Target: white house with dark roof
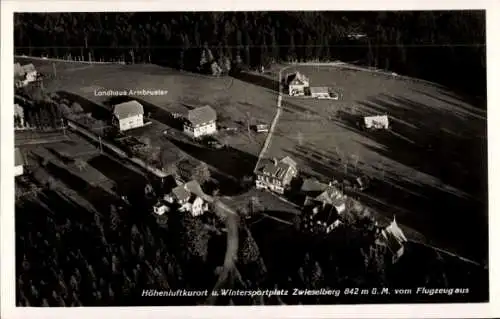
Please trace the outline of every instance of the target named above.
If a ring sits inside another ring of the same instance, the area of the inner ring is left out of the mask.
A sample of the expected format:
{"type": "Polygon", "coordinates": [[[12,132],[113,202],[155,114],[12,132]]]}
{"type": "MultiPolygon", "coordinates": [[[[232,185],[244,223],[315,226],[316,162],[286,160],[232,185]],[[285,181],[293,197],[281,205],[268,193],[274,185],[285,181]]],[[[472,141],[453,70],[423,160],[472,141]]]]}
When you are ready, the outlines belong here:
{"type": "Polygon", "coordinates": [[[256,176],[256,185],[257,189],[265,189],[273,191],[280,194],[284,194],[285,189],[289,186],[291,182],[298,174],[297,163],[287,156],[278,161],[277,159],[269,160],[262,160],[257,168],[255,172],[256,176]]]}
{"type": "Polygon", "coordinates": [[[216,126],[217,116],[216,112],[211,106],[205,105],[207,106],[199,107],[189,111],[187,118],[184,124],[184,132],[191,137],[196,138],[207,135],[213,134],[217,132],[217,124],[216,126]]]}
{"type": "Polygon", "coordinates": [[[25,161],[22,153],[20,149],[19,148],[15,148],[15,153],[14,151],[15,159],[15,163],[14,172],[15,176],[19,176],[24,174],[24,167],[25,161]]]}
{"type": "Polygon", "coordinates": [[[143,106],[137,101],[131,101],[118,104],[113,107],[113,117],[112,122],[120,131],[124,131],[129,130],[135,128],[144,126],[144,119],[143,121],[144,110],[143,106]]]}
{"type": "Polygon", "coordinates": [[[299,72],[295,73],[287,76],[287,79],[286,79],[290,96],[297,96],[304,95],[305,93],[305,89],[309,87],[309,79],[304,75],[299,72]]]}

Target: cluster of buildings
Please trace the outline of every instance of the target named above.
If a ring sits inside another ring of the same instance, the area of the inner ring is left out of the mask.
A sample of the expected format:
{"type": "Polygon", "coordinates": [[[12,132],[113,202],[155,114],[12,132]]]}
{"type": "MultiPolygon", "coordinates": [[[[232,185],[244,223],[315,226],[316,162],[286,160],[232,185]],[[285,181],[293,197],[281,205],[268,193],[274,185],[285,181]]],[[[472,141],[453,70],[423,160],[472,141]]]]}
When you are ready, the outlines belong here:
{"type": "MultiPolygon", "coordinates": [[[[315,180],[305,180],[301,188],[301,193],[306,195],[302,208],[302,213],[301,228],[305,231],[318,234],[328,234],[342,224],[342,215],[347,211],[347,202],[349,198],[345,195],[343,186],[337,181],[330,182],[328,185],[315,180]]],[[[281,159],[263,160],[260,162],[255,172],[255,184],[257,189],[265,189],[283,195],[289,187],[298,174],[297,163],[288,156],[281,159]]],[[[390,252],[394,263],[404,254],[404,243],[408,241],[394,218],[394,220],[386,227],[382,227],[376,223],[376,239],[375,243],[377,247],[381,247],[385,252],[390,252]]],[[[361,190],[368,186],[369,181],[361,177],[355,180],[361,190]]]]}
{"type": "MultiPolygon", "coordinates": [[[[342,214],[346,212],[346,207],[348,198],[344,193],[339,183],[335,181],[327,185],[317,182],[316,185],[306,185],[310,192],[308,193],[320,192],[317,196],[306,196],[303,208],[302,229],[314,233],[322,233],[327,234],[333,231],[337,227],[342,224],[341,218],[342,214]]],[[[374,247],[380,248],[384,254],[389,253],[392,263],[396,263],[403,254],[405,245],[408,240],[399,226],[395,217],[388,226],[382,226],[377,222],[375,225],[375,238],[374,247]]]]}
{"type": "MultiPolygon", "coordinates": [[[[183,130],[185,134],[193,138],[198,138],[209,135],[215,134],[217,131],[217,112],[210,106],[206,105],[201,107],[196,108],[189,111],[184,119],[183,130]]],[[[138,102],[134,100],[122,103],[113,106],[113,111],[112,124],[121,131],[125,131],[144,126],[144,107],[138,102]]]]}
{"type": "Polygon", "coordinates": [[[154,213],[160,216],[174,209],[181,212],[188,213],[195,217],[202,215],[208,210],[208,203],[204,199],[204,195],[200,185],[197,181],[193,180],[186,183],[178,185],[169,192],[161,197],[153,207],[154,213]]]}
{"type": "Polygon", "coordinates": [[[331,90],[329,87],[311,87],[309,78],[300,72],[296,72],[287,76],[285,80],[288,87],[288,92],[290,96],[311,96],[312,98],[323,99],[332,99],[337,100],[339,99],[339,95],[331,90]]]}
{"type": "Polygon", "coordinates": [[[36,81],[39,75],[35,67],[32,63],[24,65],[22,65],[19,63],[15,63],[14,66],[14,83],[16,88],[23,87],[27,85],[29,83],[36,81]]]}

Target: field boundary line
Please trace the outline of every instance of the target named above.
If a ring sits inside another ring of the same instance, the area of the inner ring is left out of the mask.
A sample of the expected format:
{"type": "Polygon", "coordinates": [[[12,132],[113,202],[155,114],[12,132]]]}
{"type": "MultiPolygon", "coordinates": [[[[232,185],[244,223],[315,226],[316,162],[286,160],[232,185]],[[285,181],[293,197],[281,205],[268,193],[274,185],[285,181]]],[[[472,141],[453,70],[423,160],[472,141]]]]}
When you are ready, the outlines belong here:
{"type": "Polygon", "coordinates": [[[446,255],[457,258],[462,261],[480,267],[487,269],[487,266],[480,263],[464,257],[457,254],[441,248],[416,240],[409,240],[409,242],[427,247],[437,252],[446,254],[446,255]]]}
{"type": "Polygon", "coordinates": [[[120,65],[126,64],[122,62],[118,62],[98,61],[84,61],[70,60],[55,58],[48,58],[32,56],[18,55],[14,55],[14,58],[20,58],[38,60],[42,61],[57,62],[62,62],[80,64],[122,64],[120,65]]]}
{"type": "Polygon", "coordinates": [[[338,61],[332,62],[305,62],[289,63],[288,66],[323,66],[338,67],[346,69],[351,70],[366,72],[374,74],[378,74],[397,79],[407,81],[411,81],[426,84],[442,86],[441,84],[434,82],[409,76],[403,75],[393,72],[386,70],[373,67],[363,66],[359,66],[352,64],[348,62],[338,61]]]}
{"type": "MultiPolygon", "coordinates": [[[[372,67],[364,66],[359,66],[351,64],[347,62],[339,61],[332,62],[305,62],[285,63],[287,67],[296,66],[335,66],[353,70],[368,72],[375,74],[379,74],[403,80],[410,81],[418,82],[428,84],[439,85],[438,83],[399,74],[385,70],[372,67]]],[[[125,65],[124,62],[93,61],[82,61],[70,60],[55,58],[48,58],[32,56],[20,55],[14,55],[14,58],[21,58],[37,60],[43,61],[62,62],[73,63],[105,65],[112,64],[125,65]]],[[[155,65],[152,63],[142,63],[140,64],[155,65]]],[[[190,72],[184,71],[180,71],[183,72],[188,73],[190,72]]],[[[209,75],[205,75],[206,77],[210,77],[209,75]]],[[[229,88],[232,84],[231,82],[229,88]]]]}

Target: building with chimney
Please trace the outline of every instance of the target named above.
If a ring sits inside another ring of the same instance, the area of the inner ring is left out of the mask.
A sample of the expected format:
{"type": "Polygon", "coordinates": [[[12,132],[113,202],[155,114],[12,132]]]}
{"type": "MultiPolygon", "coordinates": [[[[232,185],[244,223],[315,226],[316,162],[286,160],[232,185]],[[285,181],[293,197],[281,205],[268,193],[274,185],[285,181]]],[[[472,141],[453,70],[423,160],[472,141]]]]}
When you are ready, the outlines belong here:
{"type": "Polygon", "coordinates": [[[183,127],[184,133],[193,138],[197,138],[208,135],[211,135],[217,132],[217,124],[216,126],[217,116],[216,111],[210,106],[206,105],[189,111],[188,115],[183,127]]]}
{"type": "Polygon", "coordinates": [[[285,191],[290,185],[292,180],[298,175],[297,163],[288,156],[278,160],[275,158],[271,160],[262,160],[257,168],[255,172],[256,176],[256,185],[257,189],[266,189],[283,195],[285,191]]]}

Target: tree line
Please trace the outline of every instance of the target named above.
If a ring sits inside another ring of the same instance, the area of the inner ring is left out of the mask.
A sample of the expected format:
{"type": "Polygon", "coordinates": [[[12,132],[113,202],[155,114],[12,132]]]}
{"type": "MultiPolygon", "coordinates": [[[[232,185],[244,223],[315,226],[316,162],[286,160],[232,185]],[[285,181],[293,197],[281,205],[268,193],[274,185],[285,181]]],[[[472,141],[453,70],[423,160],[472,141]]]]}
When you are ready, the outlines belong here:
{"type": "Polygon", "coordinates": [[[204,70],[209,62],[208,70],[214,71],[213,61],[217,63],[216,72],[233,69],[264,66],[272,62],[289,61],[333,60],[358,61],[362,64],[386,69],[406,75],[418,77],[463,89],[473,94],[485,94],[486,75],[485,11],[332,12],[306,11],[302,12],[167,12],[133,13],[24,13],[15,15],[15,45],[17,54],[82,57],[86,60],[119,59],[132,63],[159,63],[187,70],[204,70]],[[366,35],[352,39],[353,34],[366,35]]]}

